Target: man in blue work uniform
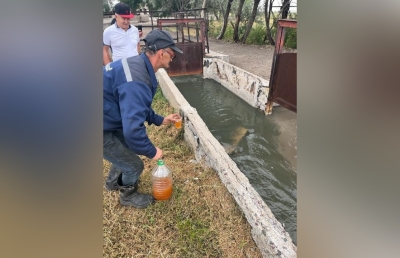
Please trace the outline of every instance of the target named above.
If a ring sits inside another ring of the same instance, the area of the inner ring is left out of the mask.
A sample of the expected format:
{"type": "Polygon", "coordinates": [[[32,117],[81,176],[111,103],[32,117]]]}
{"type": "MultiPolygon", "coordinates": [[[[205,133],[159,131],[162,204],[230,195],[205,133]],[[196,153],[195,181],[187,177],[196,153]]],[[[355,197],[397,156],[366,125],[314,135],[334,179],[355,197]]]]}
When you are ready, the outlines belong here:
{"type": "Polygon", "coordinates": [[[139,178],[144,168],[143,162],[138,155],[142,155],[154,160],[162,158],[162,150],[154,145],[148,137],[144,122],[158,126],[173,123],[181,118],[178,113],[164,117],[155,113],[151,107],[152,101],[158,85],[155,75],[159,68],[168,68],[170,63],[174,58],[176,52],[183,54],[180,49],[176,47],[171,35],[167,32],[162,30],[153,30],[145,37],[145,53],[139,55],[118,60],[103,66],[103,157],[112,163],[105,187],[109,190],[120,190],[120,204],[127,206],[132,206],[138,208],[145,208],[154,201],[153,195],[137,193],[139,178]]]}

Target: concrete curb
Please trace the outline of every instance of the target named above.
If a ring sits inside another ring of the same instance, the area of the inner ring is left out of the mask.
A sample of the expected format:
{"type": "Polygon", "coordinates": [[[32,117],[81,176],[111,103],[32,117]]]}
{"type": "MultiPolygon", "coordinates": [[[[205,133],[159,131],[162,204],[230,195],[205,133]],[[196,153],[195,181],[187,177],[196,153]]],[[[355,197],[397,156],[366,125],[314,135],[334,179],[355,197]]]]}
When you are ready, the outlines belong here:
{"type": "Polygon", "coordinates": [[[226,61],[224,55],[219,54],[215,56],[214,52],[203,59],[203,77],[212,79],[216,81],[255,108],[265,111],[269,90],[269,81],[233,65],[226,61]]]}

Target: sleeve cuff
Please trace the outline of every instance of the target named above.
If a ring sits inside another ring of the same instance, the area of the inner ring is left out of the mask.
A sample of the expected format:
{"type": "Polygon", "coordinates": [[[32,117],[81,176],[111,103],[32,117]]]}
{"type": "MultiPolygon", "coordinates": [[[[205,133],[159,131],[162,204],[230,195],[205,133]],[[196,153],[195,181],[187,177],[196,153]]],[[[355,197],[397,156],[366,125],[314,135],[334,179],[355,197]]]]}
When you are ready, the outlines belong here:
{"type": "Polygon", "coordinates": [[[155,156],[157,152],[155,147],[153,147],[153,149],[147,157],[150,159],[153,159],[155,156]]]}
{"type": "Polygon", "coordinates": [[[155,116],[155,123],[153,123],[157,126],[160,126],[162,123],[164,119],[164,117],[157,114],[155,116]]]}

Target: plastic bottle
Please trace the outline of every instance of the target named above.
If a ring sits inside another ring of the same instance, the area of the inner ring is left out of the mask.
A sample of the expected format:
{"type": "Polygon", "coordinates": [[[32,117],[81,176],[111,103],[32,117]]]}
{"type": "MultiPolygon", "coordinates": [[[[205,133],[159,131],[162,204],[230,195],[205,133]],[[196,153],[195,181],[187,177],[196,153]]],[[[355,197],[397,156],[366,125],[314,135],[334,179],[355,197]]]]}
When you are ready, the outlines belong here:
{"type": "Polygon", "coordinates": [[[162,161],[161,159],[157,161],[157,166],[153,169],[152,174],[152,192],[155,199],[160,200],[166,200],[170,198],[172,194],[172,173],[170,169],[165,165],[163,159],[162,161]]]}

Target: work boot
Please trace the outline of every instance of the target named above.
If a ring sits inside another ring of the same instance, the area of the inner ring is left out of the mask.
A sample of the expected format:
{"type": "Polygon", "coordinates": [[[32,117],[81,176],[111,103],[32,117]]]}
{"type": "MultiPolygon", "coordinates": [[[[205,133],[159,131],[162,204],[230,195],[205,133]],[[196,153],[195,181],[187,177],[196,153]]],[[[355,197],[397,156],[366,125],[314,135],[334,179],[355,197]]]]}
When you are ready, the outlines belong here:
{"type": "Polygon", "coordinates": [[[145,208],[147,207],[154,202],[155,199],[152,195],[139,193],[137,192],[138,188],[138,182],[136,182],[132,185],[122,186],[122,176],[123,175],[119,176],[117,181],[120,192],[120,201],[121,205],[128,206],[132,206],[136,208],[145,208]]]}
{"type": "MultiPolygon", "coordinates": [[[[112,166],[110,169],[108,176],[106,180],[105,187],[108,191],[115,191],[119,189],[119,187],[117,181],[120,174],[121,176],[122,172],[117,168],[112,166]]],[[[133,185],[137,188],[138,188],[138,186],[139,180],[133,185]]]]}
{"type": "Polygon", "coordinates": [[[119,176],[122,172],[117,168],[113,166],[111,166],[108,176],[106,180],[105,187],[108,191],[112,191],[120,189],[119,188],[117,182],[117,180],[119,176]]]}

